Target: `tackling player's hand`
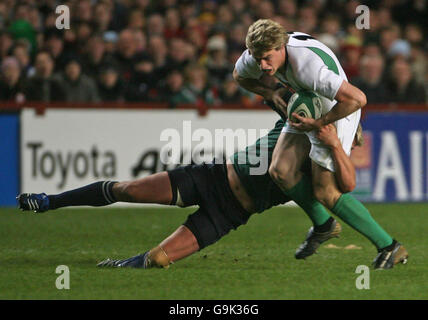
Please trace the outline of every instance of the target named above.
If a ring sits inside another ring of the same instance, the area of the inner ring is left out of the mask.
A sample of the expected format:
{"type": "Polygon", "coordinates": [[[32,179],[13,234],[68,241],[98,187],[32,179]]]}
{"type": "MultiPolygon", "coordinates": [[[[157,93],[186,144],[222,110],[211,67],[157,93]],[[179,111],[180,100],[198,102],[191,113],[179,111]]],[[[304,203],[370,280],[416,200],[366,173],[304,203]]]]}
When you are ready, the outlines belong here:
{"type": "Polygon", "coordinates": [[[336,128],[333,124],[329,124],[320,128],[316,136],[318,139],[328,147],[333,149],[338,147],[341,146],[341,145],[340,141],[337,135],[337,132],[336,128]]]}
{"type": "Polygon", "coordinates": [[[294,122],[290,121],[289,122],[292,127],[293,128],[302,131],[306,131],[319,130],[322,126],[322,122],[321,118],[316,120],[311,118],[307,118],[300,116],[296,113],[292,113],[293,117],[298,120],[298,122],[294,122]]]}
{"type": "Polygon", "coordinates": [[[278,109],[282,111],[286,116],[287,112],[287,104],[283,99],[282,97],[289,91],[289,89],[285,87],[280,87],[282,88],[277,89],[272,92],[271,96],[267,97],[265,97],[265,99],[273,102],[278,109]]]}

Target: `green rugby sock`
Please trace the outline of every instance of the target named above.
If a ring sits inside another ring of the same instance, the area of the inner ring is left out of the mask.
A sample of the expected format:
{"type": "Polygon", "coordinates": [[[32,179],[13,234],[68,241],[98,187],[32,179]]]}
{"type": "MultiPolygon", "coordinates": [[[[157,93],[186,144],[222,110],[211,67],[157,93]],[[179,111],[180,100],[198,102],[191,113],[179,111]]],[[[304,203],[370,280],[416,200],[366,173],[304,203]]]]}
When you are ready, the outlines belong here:
{"type": "Polygon", "coordinates": [[[393,240],[389,234],[373,219],[369,212],[360,201],[357,200],[349,194],[342,194],[331,211],[353,228],[368,238],[378,249],[386,247],[391,244],[393,240]]]}
{"type": "Polygon", "coordinates": [[[313,193],[312,181],[307,175],[303,175],[301,180],[292,188],[283,192],[292,199],[302,208],[312,221],[315,226],[320,226],[326,222],[331,217],[325,208],[321,203],[317,201],[313,193]]]}

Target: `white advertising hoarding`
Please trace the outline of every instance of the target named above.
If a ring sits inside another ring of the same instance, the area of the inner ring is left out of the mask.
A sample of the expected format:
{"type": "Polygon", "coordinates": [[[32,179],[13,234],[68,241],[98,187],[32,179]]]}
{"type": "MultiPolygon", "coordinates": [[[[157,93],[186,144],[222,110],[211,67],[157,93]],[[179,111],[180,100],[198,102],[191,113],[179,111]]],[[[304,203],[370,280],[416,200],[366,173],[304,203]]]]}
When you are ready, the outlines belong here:
{"type": "MultiPolygon", "coordinates": [[[[225,150],[227,156],[253,142],[274,126],[278,117],[273,111],[235,111],[213,110],[203,117],[199,116],[195,110],[94,110],[48,109],[44,115],[36,115],[33,109],[24,109],[21,116],[21,192],[36,192],[57,193],[101,180],[131,180],[177,166],[175,162],[163,160],[162,153],[168,147],[179,151],[179,162],[186,164],[190,163],[191,155],[195,148],[206,147],[216,155],[219,149],[225,150]],[[232,138],[227,141],[223,137],[232,138]]],[[[210,161],[212,154],[205,152],[203,160],[210,161]]]]}

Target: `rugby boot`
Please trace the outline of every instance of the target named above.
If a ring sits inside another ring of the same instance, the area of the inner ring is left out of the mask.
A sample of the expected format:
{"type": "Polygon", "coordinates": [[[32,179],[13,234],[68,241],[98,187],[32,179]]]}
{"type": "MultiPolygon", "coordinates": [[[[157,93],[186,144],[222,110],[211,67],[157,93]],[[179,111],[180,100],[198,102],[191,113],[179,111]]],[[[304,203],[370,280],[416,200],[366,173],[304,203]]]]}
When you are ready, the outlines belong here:
{"type": "Polygon", "coordinates": [[[392,245],[387,248],[380,250],[378,254],[374,260],[372,264],[375,269],[391,269],[395,265],[399,263],[406,264],[408,259],[408,253],[404,246],[395,240],[394,239],[392,245]]]}
{"type": "Polygon", "coordinates": [[[147,267],[148,263],[146,256],[147,254],[148,256],[149,251],[148,251],[143,254],[138,255],[127,259],[117,260],[112,260],[109,258],[97,264],[98,267],[124,267],[137,268],[141,268],[145,269],[147,267]]]}
{"type": "Polygon", "coordinates": [[[49,210],[49,200],[48,196],[44,193],[39,194],[31,193],[22,193],[16,197],[18,204],[18,208],[24,211],[33,211],[37,213],[41,213],[46,211],[49,210]]]}
{"type": "Polygon", "coordinates": [[[304,259],[310,256],[315,253],[319,246],[324,242],[330,239],[339,237],[339,235],[342,229],[341,225],[335,220],[333,220],[329,231],[323,232],[315,232],[313,227],[310,228],[307,234],[305,241],[298,248],[295,253],[295,259],[304,259]]]}

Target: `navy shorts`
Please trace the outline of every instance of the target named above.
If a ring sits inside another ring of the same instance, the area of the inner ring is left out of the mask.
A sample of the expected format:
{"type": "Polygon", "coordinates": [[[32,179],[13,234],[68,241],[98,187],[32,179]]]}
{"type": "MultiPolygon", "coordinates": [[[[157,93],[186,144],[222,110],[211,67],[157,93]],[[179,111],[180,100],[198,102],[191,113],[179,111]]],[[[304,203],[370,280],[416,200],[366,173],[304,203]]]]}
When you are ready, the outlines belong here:
{"type": "Polygon", "coordinates": [[[228,182],[226,164],[204,164],[198,165],[190,165],[173,169],[168,172],[173,190],[178,188],[183,202],[185,206],[198,205],[199,209],[194,213],[189,215],[184,225],[191,230],[198,242],[200,250],[216,242],[230,231],[246,223],[251,215],[241,205],[233,194],[228,182]]]}

